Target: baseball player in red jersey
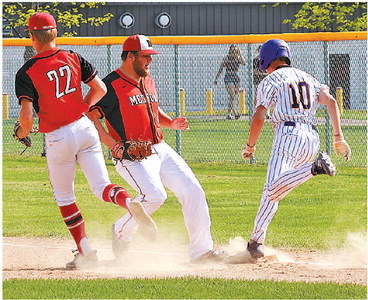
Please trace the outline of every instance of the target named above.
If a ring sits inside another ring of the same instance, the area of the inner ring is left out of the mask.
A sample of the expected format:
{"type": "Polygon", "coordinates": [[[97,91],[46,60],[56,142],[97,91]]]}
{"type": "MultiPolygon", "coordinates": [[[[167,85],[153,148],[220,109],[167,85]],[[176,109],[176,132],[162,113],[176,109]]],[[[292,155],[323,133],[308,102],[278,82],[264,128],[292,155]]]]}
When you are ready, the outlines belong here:
{"type": "Polygon", "coordinates": [[[256,110],[252,118],[247,145],[243,149],[242,154],[243,158],[248,159],[252,158],[256,149],[255,145],[261,132],[264,122],[267,109],[273,105],[274,110],[271,119],[275,132],[272,152],[268,166],[267,177],[258,212],[255,220],[253,233],[247,249],[252,257],[256,259],[265,256],[262,247],[268,227],[278,208],[279,201],[295,188],[315,176],[320,174],[335,175],[336,169],[328,155],[321,152],[315,160],[314,159],[318,152],[320,143],[315,117],[315,113],[319,104],[325,105],[330,116],[334,135],[334,150],[337,155],[343,155],[344,160],[349,160],[351,155],[350,147],[344,139],[340,123],[340,117],[337,103],[331,95],[327,86],[323,85],[310,75],[291,66],[291,56],[289,46],[284,40],[272,39],[262,45],[259,56],[259,66],[262,71],[266,71],[269,75],[262,80],[258,88],[256,110]]]}
{"type": "MultiPolygon", "coordinates": [[[[160,53],[153,49],[149,38],[143,35],[132,35],[123,43],[122,62],[121,66],[103,79],[107,87],[107,93],[96,105],[92,106],[88,115],[93,121],[99,133],[101,141],[111,149],[117,171],[138,193],[135,201],[140,201],[151,215],[163,204],[167,197],[165,187],[174,192],[181,204],[186,226],[190,240],[189,255],[192,261],[222,260],[224,253],[213,250],[213,242],[210,231],[210,217],[207,203],[203,189],[190,168],[179,154],[174,151],[163,139],[161,126],[177,130],[190,130],[186,117],[171,118],[158,106],[158,97],[153,79],[149,75],[149,66],[152,61],[152,55],[160,53]],[[143,150],[146,154],[137,159],[127,154],[127,148],[132,142],[145,143],[151,145],[149,151],[143,150]],[[108,133],[98,120],[105,117],[108,133]]],[[[120,257],[128,245],[137,229],[136,222],[127,214],[114,224],[112,229],[113,239],[113,250],[116,257],[120,257]]]]}
{"type": "Polygon", "coordinates": [[[143,228],[147,238],[154,240],[157,235],[157,227],[140,202],[132,201],[130,195],[120,186],[110,183],[97,131],[90,119],[85,116],[85,112],[105,95],[106,87],[91,64],[78,54],[71,51],[62,50],[56,46],[56,40],[57,32],[55,19],[48,13],[37,13],[29,18],[28,29],[32,44],[37,53],[34,57],[27,61],[17,73],[15,87],[21,108],[19,118],[21,126],[15,132],[16,137],[20,139],[27,137],[32,127],[33,122],[32,107],[38,113],[39,121],[39,131],[45,133],[47,163],[49,176],[55,200],[58,205],[65,224],[76,242],[78,251],[73,261],[67,264],[67,268],[71,269],[96,266],[98,260],[96,251],[92,250],[85,231],[84,221],[75,201],[74,182],[77,162],[80,165],[95,196],[106,202],[111,202],[126,209],[143,228]],[[81,81],[91,88],[84,98],[82,92],[81,81]]]}

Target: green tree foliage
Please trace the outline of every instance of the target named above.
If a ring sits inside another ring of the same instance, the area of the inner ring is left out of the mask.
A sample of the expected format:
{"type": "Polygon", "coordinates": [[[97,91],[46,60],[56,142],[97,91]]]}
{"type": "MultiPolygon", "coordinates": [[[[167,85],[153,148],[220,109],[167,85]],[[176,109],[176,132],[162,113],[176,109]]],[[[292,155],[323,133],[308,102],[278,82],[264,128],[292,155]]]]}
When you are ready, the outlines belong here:
{"type": "Polygon", "coordinates": [[[292,29],[304,28],[325,31],[332,31],[334,25],[337,25],[337,30],[341,32],[346,31],[367,31],[367,2],[354,2],[350,3],[342,2],[337,3],[321,2],[306,2],[295,16],[295,20],[287,19],[283,20],[283,24],[292,23],[292,29]],[[363,12],[357,17],[353,15],[358,11],[363,12]]]}
{"type": "Polygon", "coordinates": [[[82,23],[87,23],[93,26],[100,26],[109,21],[114,15],[110,13],[107,13],[101,16],[85,17],[81,11],[83,9],[93,9],[105,5],[105,2],[65,2],[67,3],[59,2],[19,2],[15,3],[3,3],[3,20],[8,21],[8,24],[3,27],[8,28],[13,28],[15,29],[23,26],[27,26],[29,17],[37,12],[47,12],[53,15],[58,23],[64,30],[63,36],[74,36],[78,34],[73,30],[73,26],[80,27],[82,23]]]}

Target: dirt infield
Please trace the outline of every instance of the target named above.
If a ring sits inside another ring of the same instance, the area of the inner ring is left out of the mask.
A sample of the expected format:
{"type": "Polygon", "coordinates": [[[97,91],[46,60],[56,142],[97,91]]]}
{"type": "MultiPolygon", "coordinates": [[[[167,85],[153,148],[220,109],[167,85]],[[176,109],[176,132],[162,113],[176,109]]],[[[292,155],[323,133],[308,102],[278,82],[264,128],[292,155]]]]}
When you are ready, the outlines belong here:
{"type": "MultiPolygon", "coordinates": [[[[99,267],[92,271],[70,271],[65,269],[65,263],[71,260],[73,256],[70,250],[74,247],[73,241],[69,240],[37,238],[4,237],[3,242],[3,280],[16,278],[29,279],[55,279],[70,278],[83,279],[106,278],[169,278],[190,276],[195,277],[252,280],[265,279],[281,281],[323,282],[350,283],[367,285],[367,278],[366,243],[363,249],[353,248],[324,252],[266,248],[267,259],[254,263],[230,264],[221,263],[205,264],[191,264],[186,253],[186,245],[164,244],[147,245],[135,243],[127,253],[123,264],[119,265],[114,261],[109,241],[92,241],[93,246],[98,250],[98,255],[101,262],[99,267]]],[[[234,254],[245,248],[245,242],[240,238],[236,238],[222,248],[234,254]]]]}

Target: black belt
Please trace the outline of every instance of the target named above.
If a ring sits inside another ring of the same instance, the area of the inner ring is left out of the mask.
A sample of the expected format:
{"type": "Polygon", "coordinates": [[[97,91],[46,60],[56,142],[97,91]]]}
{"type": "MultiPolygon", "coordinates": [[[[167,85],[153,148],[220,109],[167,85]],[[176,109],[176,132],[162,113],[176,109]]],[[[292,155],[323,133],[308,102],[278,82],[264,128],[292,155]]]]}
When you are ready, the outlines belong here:
{"type": "MultiPolygon", "coordinates": [[[[291,126],[295,127],[296,125],[296,123],[292,121],[286,121],[285,123],[284,121],[284,126],[291,126]]],[[[312,129],[316,131],[317,133],[318,131],[318,130],[317,126],[313,125],[311,125],[312,129]]]]}

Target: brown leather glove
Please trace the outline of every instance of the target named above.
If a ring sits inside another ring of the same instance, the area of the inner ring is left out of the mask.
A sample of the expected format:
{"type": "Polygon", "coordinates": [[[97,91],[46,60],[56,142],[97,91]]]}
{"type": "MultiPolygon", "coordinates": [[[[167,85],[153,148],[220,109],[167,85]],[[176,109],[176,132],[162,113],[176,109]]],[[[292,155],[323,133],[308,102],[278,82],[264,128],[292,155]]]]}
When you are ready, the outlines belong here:
{"type": "Polygon", "coordinates": [[[137,141],[130,140],[123,142],[121,141],[115,144],[112,149],[111,148],[113,158],[119,160],[123,159],[127,159],[133,161],[139,160],[137,161],[139,161],[146,158],[152,154],[152,142],[151,140],[143,141],[139,140],[137,141]]]}

